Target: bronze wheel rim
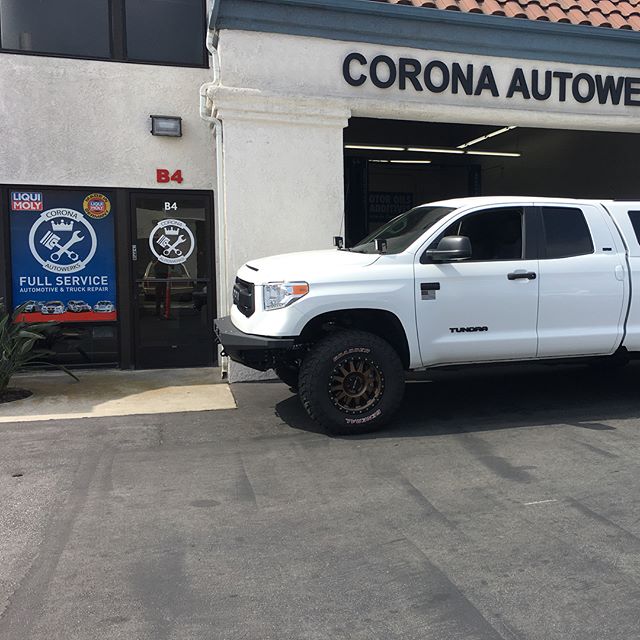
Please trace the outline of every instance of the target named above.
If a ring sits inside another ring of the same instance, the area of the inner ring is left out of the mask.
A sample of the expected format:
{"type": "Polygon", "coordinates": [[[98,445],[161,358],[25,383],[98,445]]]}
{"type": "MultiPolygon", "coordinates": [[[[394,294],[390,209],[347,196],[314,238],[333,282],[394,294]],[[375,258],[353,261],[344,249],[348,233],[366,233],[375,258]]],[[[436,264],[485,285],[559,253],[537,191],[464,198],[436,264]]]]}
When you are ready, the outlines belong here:
{"type": "Polygon", "coordinates": [[[357,415],[369,411],[379,403],[382,397],[384,388],[384,376],[376,363],[364,357],[354,356],[344,360],[334,367],[329,378],[329,395],[335,407],[342,412],[352,415],[357,415]]]}

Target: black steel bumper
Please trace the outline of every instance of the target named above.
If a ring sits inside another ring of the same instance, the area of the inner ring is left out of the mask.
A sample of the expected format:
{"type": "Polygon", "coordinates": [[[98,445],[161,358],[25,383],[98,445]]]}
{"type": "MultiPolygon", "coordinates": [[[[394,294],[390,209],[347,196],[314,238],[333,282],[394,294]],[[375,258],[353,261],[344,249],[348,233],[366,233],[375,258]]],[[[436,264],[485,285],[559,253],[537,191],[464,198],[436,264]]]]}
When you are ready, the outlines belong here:
{"type": "Polygon", "coordinates": [[[272,368],[281,355],[292,349],[295,344],[295,338],[285,338],[267,337],[244,333],[235,327],[231,321],[230,315],[214,320],[214,330],[217,340],[223,346],[223,354],[229,356],[232,360],[262,371],[272,368]]]}

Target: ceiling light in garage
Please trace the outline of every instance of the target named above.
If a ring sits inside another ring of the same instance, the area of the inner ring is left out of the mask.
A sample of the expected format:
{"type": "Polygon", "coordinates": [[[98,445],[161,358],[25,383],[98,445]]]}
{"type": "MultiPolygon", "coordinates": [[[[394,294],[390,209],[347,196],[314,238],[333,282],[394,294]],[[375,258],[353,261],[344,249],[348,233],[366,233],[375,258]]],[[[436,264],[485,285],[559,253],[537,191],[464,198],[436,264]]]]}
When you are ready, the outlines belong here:
{"type": "MultiPolygon", "coordinates": [[[[433,153],[463,155],[493,156],[504,157],[521,157],[521,153],[517,152],[480,151],[457,148],[431,147],[399,147],[359,144],[346,144],[344,149],[404,152],[433,153]]],[[[414,163],[417,161],[405,160],[371,160],[378,162],[410,162],[414,163]]],[[[429,163],[432,161],[425,161],[424,162],[429,163]]]]}
{"type": "Polygon", "coordinates": [[[502,134],[507,132],[516,128],[515,126],[509,126],[500,129],[472,140],[466,143],[462,144],[457,147],[459,149],[464,149],[468,147],[479,143],[486,140],[502,134]]]}
{"type": "Polygon", "coordinates": [[[385,146],[357,144],[348,144],[344,146],[346,149],[365,150],[395,151],[405,151],[406,147],[389,146],[385,146]]]}
{"type": "Polygon", "coordinates": [[[456,149],[441,148],[429,147],[408,147],[406,150],[410,152],[423,152],[432,153],[455,154],[461,154],[466,153],[462,150],[456,149]]]}
{"type": "Polygon", "coordinates": [[[372,162],[379,163],[403,164],[430,164],[433,162],[429,160],[384,160],[374,159],[368,161],[372,162]]]}
{"type": "Polygon", "coordinates": [[[511,152],[503,152],[481,151],[467,151],[465,152],[467,155],[488,156],[511,157],[521,157],[521,153],[511,152]]]}

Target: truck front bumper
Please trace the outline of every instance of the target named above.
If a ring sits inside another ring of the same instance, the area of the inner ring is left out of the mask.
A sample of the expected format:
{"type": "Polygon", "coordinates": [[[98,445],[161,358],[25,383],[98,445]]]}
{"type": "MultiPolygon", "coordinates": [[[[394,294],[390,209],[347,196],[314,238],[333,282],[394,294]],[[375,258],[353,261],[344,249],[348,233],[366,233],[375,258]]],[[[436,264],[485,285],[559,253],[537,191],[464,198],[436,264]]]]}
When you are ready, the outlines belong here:
{"type": "Polygon", "coordinates": [[[234,326],[229,315],[214,320],[214,330],[217,340],[223,346],[223,354],[244,365],[261,371],[265,371],[271,368],[289,352],[295,346],[295,338],[283,337],[285,338],[260,336],[242,332],[234,326]]]}

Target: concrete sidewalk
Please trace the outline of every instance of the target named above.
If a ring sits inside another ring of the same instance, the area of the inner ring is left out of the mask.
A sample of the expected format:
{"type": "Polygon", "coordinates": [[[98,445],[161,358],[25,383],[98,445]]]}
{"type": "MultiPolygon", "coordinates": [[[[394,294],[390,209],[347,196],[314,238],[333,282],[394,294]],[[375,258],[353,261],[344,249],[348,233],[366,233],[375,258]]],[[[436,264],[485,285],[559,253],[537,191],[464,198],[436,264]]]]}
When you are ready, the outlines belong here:
{"type": "Polygon", "coordinates": [[[236,405],[228,384],[222,382],[219,368],[194,368],[188,369],[143,370],[139,371],[99,370],[77,372],[79,383],[61,371],[17,375],[10,386],[30,389],[34,394],[26,399],[0,405],[0,423],[80,418],[134,415],[233,409],[236,405]]]}

